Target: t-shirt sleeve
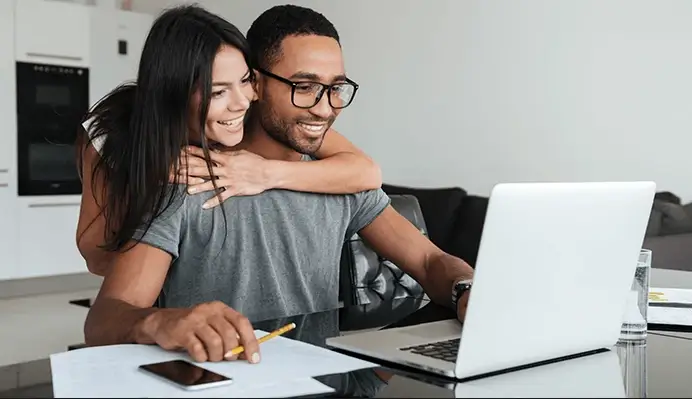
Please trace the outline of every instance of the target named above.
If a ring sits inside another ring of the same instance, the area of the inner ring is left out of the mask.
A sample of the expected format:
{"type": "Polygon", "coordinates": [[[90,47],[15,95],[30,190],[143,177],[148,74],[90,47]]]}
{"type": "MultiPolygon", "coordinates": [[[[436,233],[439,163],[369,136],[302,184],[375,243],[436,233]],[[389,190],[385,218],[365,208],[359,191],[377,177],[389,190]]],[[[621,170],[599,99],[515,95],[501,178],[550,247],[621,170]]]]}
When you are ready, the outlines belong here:
{"type": "Polygon", "coordinates": [[[106,135],[101,135],[94,137],[96,130],[95,122],[95,118],[93,117],[82,123],[82,127],[87,133],[92,145],[99,154],[100,154],[104,145],[106,139],[106,135]]]}
{"type": "Polygon", "coordinates": [[[185,220],[186,214],[185,210],[186,198],[185,194],[180,192],[184,189],[177,188],[172,202],[161,214],[152,221],[151,226],[147,229],[146,224],[142,224],[135,232],[135,238],[141,242],[162,250],[170,254],[174,260],[178,258],[179,254],[179,246],[181,241],[183,225],[185,220]]]}
{"type": "Polygon", "coordinates": [[[390,203],[390,199],[382,189],[376,189],[362,192],[352,195],[352,209],[353,211],[350,223],[347,230],[347,238],[349,238],[371,223],[377,216],[379,216],[390,203]]]}

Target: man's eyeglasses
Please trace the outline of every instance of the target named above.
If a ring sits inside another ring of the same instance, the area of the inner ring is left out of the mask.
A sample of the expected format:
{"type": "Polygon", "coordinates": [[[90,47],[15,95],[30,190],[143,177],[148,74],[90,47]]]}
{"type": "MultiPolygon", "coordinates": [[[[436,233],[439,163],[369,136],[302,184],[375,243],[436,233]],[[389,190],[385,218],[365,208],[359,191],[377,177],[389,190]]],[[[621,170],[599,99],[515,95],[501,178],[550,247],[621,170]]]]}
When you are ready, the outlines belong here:
{"type": "Polygon", "coordinates": [[[350,105],[354,98],[359,86],[353,81],[347,78],[345,82],[340,82],[329,85],[318,82],[308,81],[295,82],[262,69],[257,69],[260,73],[291,86],[292,90],[291,95],[291,100],[294,106],[304,109],[308,109],[314,107],[319,102],[326,91],[328,94],[328,101],[331,107],[335,109],[343,109],[350,105]]]}

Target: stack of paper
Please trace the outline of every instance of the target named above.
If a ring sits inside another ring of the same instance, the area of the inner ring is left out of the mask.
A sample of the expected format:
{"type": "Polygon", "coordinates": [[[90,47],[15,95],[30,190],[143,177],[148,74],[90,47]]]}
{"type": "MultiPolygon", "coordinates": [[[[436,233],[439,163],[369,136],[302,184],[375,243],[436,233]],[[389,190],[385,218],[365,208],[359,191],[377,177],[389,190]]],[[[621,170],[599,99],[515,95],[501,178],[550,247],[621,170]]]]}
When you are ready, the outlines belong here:
{"type": "Polygon", "coordinates": [[[649,291],[649,304],[668,304],[672,303],[681,304],[688,304],[692,306],[692,289],[661,288],[653,287],[649,291]]]}
{"type": "MultiPolygon", "coordinates": [[[[233,383],[225,386],[197,391],[187,391],[137,370],[140,365],[176,359],[192,361],[185,353],[165,351],[157,346],[139,345],[120,345],[87,348],[51,355],[51,365],[54,397],[106,397],[110,398],[177,397],[251,397],[255,398],[288,397],[327,393],[334,391],[311,377],[348,372],[377,365],[302,342],[282,337],[277,337],[261,345],[262,361],[258,364],[250,364],[246,361],[228,361],[213,363],[194,363],[200,366],[233,379],[233,383]]],[[[255,335],[264,336],[265,332],[257,330],[255,335]]]]}

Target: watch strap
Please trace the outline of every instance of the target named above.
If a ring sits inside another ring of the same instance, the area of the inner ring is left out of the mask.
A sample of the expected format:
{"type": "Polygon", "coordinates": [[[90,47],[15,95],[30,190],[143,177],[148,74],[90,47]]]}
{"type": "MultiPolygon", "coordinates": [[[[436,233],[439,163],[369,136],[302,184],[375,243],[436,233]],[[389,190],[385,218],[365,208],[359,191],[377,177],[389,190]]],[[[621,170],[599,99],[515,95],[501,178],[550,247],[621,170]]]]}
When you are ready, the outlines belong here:
{"type": "Polygon", "coordinates": [[[472,283],[472,279],[467,279],[459,281],[454,285],[452,293],[452,301],[455,308],[458,306],[458,302],[465,292],[471,289],[472,283]]]}

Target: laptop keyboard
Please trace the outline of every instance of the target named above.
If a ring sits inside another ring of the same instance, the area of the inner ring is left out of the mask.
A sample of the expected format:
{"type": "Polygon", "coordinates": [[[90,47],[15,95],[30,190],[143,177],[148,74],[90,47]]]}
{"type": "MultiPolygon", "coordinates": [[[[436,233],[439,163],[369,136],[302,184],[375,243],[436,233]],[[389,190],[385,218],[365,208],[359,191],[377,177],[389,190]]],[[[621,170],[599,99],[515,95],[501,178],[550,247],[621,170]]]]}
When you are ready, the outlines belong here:
{"type": "Polygon", "coordinates": [[[413,346],[402,348],[400,350],[430,357],[450,362],[456,362],[460,340],[460,338],[455,339],[413,346]]]}

